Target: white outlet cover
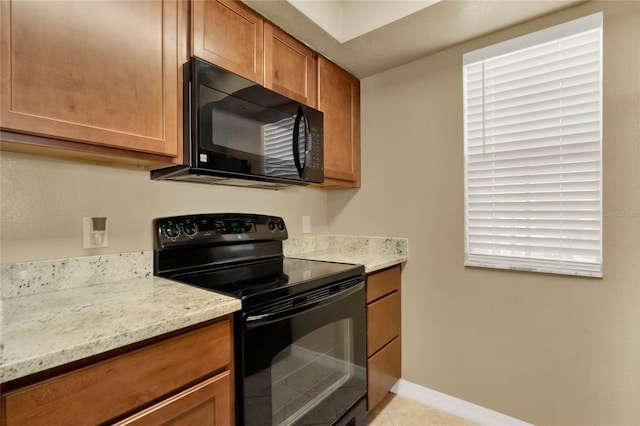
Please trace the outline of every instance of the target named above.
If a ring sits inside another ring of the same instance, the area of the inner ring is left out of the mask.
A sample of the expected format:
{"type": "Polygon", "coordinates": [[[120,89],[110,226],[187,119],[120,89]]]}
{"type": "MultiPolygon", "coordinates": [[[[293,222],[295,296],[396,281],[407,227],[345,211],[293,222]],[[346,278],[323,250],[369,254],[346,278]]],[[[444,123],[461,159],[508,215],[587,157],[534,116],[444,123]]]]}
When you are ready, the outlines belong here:
{"type": "Polygon", "coordinates": [[[108,225],[104,235],[101,244],[93,244],[91,240],[92,217],[83,217],[83,248],[87,249],[108,247],[108,225]]]}
{"type": "Polygon", "coordinates": [[[302,232],[305,233],[310,233],[311,231],[311,220],[310,216],[302,216],[302,232]]]}

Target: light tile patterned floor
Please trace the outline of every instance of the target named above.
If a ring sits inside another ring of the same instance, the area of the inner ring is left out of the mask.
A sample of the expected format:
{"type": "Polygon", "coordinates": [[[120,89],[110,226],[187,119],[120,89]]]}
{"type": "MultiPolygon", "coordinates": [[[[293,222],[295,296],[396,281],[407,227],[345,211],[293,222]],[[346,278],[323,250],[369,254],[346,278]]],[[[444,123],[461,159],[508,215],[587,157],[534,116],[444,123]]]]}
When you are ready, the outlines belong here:
{"type": "Polygon", "coordinates": [[[381,403],[376,406],[368,415],[368,426],[477,426],[476,423],[467,420],[428,406],[414,400],[392,393],[388,393],[381,403]]]}

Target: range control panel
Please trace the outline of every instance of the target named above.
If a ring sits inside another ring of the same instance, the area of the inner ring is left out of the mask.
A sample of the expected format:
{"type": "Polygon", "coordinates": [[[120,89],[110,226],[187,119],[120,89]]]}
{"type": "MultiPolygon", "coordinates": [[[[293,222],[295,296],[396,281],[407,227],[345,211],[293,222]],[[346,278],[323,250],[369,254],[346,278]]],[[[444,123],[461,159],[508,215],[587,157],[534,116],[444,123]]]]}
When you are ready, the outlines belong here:
{"type": "Polygon", "coordinates": [[[161,218],[155,219],[153,223],[156,238],[155,243],[155,249],[181,246],[182,247],[199,244],[237,243],[245,241],[272,240],[285,240],[288,236],[284,220],[280,217],[262,215],[238,213],[216,213],[210,214],[187,215],[161,218]]]}

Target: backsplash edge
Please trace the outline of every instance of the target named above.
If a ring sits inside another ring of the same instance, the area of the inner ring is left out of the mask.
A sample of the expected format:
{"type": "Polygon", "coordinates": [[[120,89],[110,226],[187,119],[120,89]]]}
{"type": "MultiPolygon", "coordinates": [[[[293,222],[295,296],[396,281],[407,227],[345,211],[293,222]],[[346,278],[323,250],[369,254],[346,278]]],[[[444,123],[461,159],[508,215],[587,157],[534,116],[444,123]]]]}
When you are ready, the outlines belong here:
{"type": "Polygon", "coordinates": [[[137,252],[109,254],[49,260],[23,262],[0,264],[0,299],[6,299],[67,289],[101,284],[109,282],[152,276],[153,270],[153,251],[135,251],[137,252]]]}

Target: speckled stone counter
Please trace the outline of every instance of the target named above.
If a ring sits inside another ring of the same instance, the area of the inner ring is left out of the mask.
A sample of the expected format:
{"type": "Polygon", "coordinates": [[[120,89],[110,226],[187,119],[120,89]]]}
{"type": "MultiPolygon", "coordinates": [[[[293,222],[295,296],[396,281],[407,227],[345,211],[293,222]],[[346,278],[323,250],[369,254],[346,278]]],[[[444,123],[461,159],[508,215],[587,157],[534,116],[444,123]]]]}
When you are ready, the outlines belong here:
{"type": "Polygon", "coordinates": [[[152,276],[149,267],[149,253],[98,256],[65,260],[1,265],[0,269],[3,298],[0,302],[0,381],[4,382],[154,337],[213,319],[240,310],[241,302],[237,299],[152,276]],[[122,265],[135,265],[139,261],[143,269],[131,267],[128,274],[122,265]],[[78,281],[83,279],[91,285],[78,286],[78,281]]]}
{"type": "Polygon", "coordinates": [[[150,277],[153,272],[153,251],[146,251],[71,258],[6,264],[0,264],[0,298],[4,299],[66,289],[89,286],[135,278],[150,277]]]}
{"type": "MultiPolygon", "coordinates": [[[[241,301],[230,297],[152,276],[152,252],[137,252],[54,260],[0,265],[0,382],[5,382],[200,323],[237,311],[241,308],[241,301]]],[[[285,255],[289,257],[365,265],[365,272],[369,273],[408,261],[408,241],[404,238],[369,237],[334,235],[293,237],[283,243],[285,255]]]]}
{"type": "Polygon", "coordinates": [[[319,260],[346,263],[361,264],[365,265],[365,272],[370,273],[405,262],[408,258],[408,239],[404,238],[375,237],[339,235],[316,235],[308,236],[294,237],[284,241],[284,250],[285,256],[312,260],[319,260]]]}

